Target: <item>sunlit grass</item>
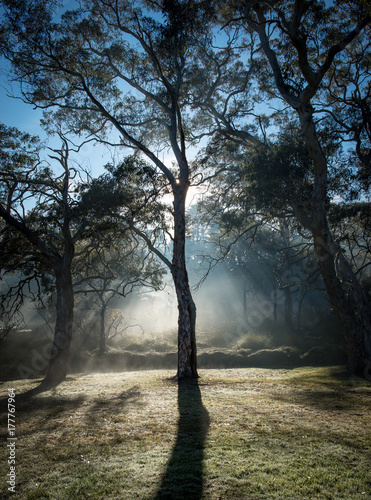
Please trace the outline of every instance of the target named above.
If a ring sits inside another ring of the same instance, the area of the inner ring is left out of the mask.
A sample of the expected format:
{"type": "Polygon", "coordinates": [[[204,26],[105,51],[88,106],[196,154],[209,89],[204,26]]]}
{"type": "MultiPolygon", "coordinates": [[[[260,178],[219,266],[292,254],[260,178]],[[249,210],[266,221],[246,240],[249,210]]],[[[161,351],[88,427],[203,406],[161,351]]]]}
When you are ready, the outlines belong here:
{"type": "MultiPolygon", "coordinates": [[[[162,498],[217,499],[369,499],[371,484],[369,463],[371,458],[371,385],[364,381],[348,380],[342,375],[343,368],[302,368],[290,370],[251,369],[201,370],[199,383],[178,394],[178,386],[169,378],[175,373],[168,371],[130,372],[73,376],[55,390],[35,397],[31,402],[16,402],[17,461],[17,493],[11,496],[15,499],[47,498],[52,499],[158,499],[162,498]]],[[[6,486],[7,457],[4,445],[1,454],[2,471],[0,497],[8,498],[6,486]]],[[[35,381],[14,381],[14,386],[18,394],[34,386],[35,381]]],[[[6,438],[7,415],[1,412],[2,437],[6,438]]],[[[1,395],[6,396],[8,383],[1,385],[1,395]]]]}

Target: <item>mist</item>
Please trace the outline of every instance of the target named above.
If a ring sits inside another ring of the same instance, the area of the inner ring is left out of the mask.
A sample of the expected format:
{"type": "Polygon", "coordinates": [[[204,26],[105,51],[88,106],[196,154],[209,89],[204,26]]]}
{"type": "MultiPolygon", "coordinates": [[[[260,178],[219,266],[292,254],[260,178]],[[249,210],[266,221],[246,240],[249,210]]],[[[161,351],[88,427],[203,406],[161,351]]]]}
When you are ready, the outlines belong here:
{"type": "MultiPolygon", "coordinates": [[[[241,269],[233,270],[225,263],[217,266],[205,276],[205,271],[197,258],[193,258],[189,267],[189,275],[197,310],[196,322],[198,362],[200,368],[215,368],[255,366],[292,366],[308,363],[343,362],[345,352],[339,326],[328,305],[323,291],[306,290],[305,298],[299,285],[286,289],[281,289],[263,262],[260,267],[256,263],[245,272],[241,269]],[[289,298],[291,306],[290,326],[287,317],[287,302],[289,298]],[[333,356],[328,357],[330,343],[333,356]]],[[[119,296],[110,305],[106,319],[106,348],[104,353],[98,351],[99,310],[93,304],[77,294],[75,300],[75,314],[70,365],[70,372],[137,370],[155,368],[167,368],[176,370],[178,310],[176,296],[169,273],[165,276],[163,290],[139,289],[124,298],[119,296]]],[[[46,371],[55,321],[53,304],[39,309],[34,302],[26,301],[22,311],[24,321],[22,327],[10,333],[2,342],[1,360],[9,378],[26,378],[41,377],[46,371]]],[[[295,275],[293,269],[290,276],[294,281],[295,275]]],[[[303,278],[297,275],[298,282],[303,278]]]]}

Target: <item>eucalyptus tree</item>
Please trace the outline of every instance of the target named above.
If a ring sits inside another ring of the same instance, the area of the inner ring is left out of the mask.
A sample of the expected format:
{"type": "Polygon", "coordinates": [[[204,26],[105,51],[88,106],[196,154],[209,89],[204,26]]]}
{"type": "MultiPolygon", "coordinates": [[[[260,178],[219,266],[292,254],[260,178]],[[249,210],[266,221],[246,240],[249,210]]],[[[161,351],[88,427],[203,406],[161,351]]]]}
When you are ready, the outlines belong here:
{"type": "Polygon", "coordinates": [[[17,285],[13,286],[2,299],[8,301],[14,309],[21,305],[25,286],[36,296],[41,296],[40,280],[50,277],[55,280],[56,300],[56,320],[48,370],[39,390],[43,390],[58,385],[66,376],[72,332],[74,301],[71,267],[74,258],[76,241],[82,236],[86,225],[84,220],[77,220],[72,216],[75,208],[74,185],[77,180],[78,172],[69,163],[69,150],[67,141],[64,139],[60,150],[54,150],[49,153],[55,163],[54,168],[48,161],[40,159],[40,148],[35,139],[14,129],[0,125],[0,216],[3,222],[1,229],[1,265],[4,275],[17,271],[22,273],[17,285]],[[37,284],[32,290],[30,281],[37,284]]]}
{"type": "Polygon", "coordinates": [[[141,154],[165,177],[173,200],[172,215],[172,256],[169,262],[178,300],[179,319],[178,324],[178,377],[197,377],[195,324],[196,320],[196,309],[189,285],[185,255],[185,239],[186,229],[185,216],[186,198],[192,179],[192,169],[187,154],[190,138],[187,108],[194,70],[197,66],[196,55],[200,45],[207,36],[207,28],[211,16],[208,2],[196,1],[159,2],[127,0],[83,0],[75,11],[66,11],[58,20],[53,12],[54,2],[22,0],[18,2],[1,0],[4,13],[1,31],[1,53],[12,62],[13,78],[21,83],[23,99],[37,106],[54,110],[47,120],[63,120],[75,133],[84,134],[116,147],[118,156],[125,148],[141,154]],[[172,157],[172,166],[164,160],[168,154],[172,157]]]}
{"type": "Polygon", "coordinates": [[[105,352],[107,335],[106,322],[106,316],[110,306],[119,297],[125,298],[136,289],[142,290],[150,288],[156,290],[161,288],[164,271],[142,241],[138,240],[126,231],[122,235],[117,229],[117,224],[111,232],[106,229],[105,233],[98,235],[90,241],[88,247],[83,249],[79,256],[79,246],[77,245],[75,261],[73,267],[73,284],[76,297],[83,295],[93,304],[93,309],[98,311],[99,325],[98,347],[100,352],[105,352]]]}
{"type": "MultiPolygon", "coordinates": [[[[324,108],[332,109],[330,87],[343,71],[347,82],[347,67],[360,68],[368,64],[368,51],[357,51],[361,61],[353,61],[349,54],[352,46],[363,37],[369,40],[371,16],[366,2],[340,1],[331,7],[319,2],[282,0],[253,2],[241,0],[227,6],[218,2],[220,23],[234,41],[235,51],[230,43],[222,49],[222,54],[232,53],[239,59],[238,75],[242,75],[242,82],[255,71],[258,93],[255,101],[247,98],[246,85],[236,84],[223,93],[220,65],[216,65],[208,86],[209,92],[199,92],[198,99],[195,105],[209,112],[217,125],[218,137],[223,136],[246,146],[246,154],[250,153],[252,145],[269,148],[270,122],[267,117],[253,121],[256,110],[252,103],[266,101],[276,110],[270,115],[280,119],[279,126],[283,125],[287,112],[282,109],[287,107],[299,126],[313,167],[313,175],[309,189],[310,197],[305,206],[296,202],[295,215],[304,228],[311,232],[317,261],[333,309],[340,321],[347,344],[349,373],[366,376],[371,364],[371,309],[369,300],[344,253],[340,243],[331,233],[327,216],[329,194],[328,181],[330,166],[330,156],[324,144],[321,124],[324,120],[324,108]]],[[[367,162],[368,140],[367,124],[360,105],[358,115],[360,127],[355,132],[354,138],[366,139],[366,145],[360,152],[362,161],[367,162]]],[[[368,82],[364,79],[364,85],[356,87],[355,98],[360,89],[368,95],[368,82]]],[[[344,125],[349,118],[344,115],[344,125]]]]}
{"type": "Polygon", "coordinates": [[[253,5],[248,3],[242,4],[243,23],[259,36],[262,50],[269,63],[276,88],[284,101],[294,110],[297,115],[306,145],[314,167],[314,175],[310,211],[298,220],[312,232],[316,257],[332,307],[340,319],[348,349],[348,366],[350,374],[365,375],[370,368],[371,360],[371,305],[340,245],[333,237],[327,220],[326,209],[329,162],[324,149],[315,116],[315,98],[319,99],[324,92],[325,76],[332,66],[336,58],[341,60],[345,48],[355,40],[362,31],[369,32],[371,17],[366,10],[352,2],[339,3],[335,8],[326,8],[321,3],[299,2],[278,2],[268,5],[263,2],[257,2],[253,5]],[[276,44],[276,36],[281,43],[276,44]]]}

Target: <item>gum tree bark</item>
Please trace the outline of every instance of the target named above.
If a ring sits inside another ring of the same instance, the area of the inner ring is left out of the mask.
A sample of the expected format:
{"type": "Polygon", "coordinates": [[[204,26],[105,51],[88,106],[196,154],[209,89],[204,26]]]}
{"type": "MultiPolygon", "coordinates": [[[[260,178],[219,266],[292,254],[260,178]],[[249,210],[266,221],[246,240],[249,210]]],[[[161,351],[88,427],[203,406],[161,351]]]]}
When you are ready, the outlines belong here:
{"type": "Polygon", "coordinates": [[[186,195],[188,188],[181,180],[175,187],[174,198],[174,231],[173,256],[171,270],[177,297],[178,305],[178,362],[177,377],[179,380],[183,378],[198,378],[197,367],[196,330],[196,307],[192,297],[186,265],[185,243],[186,239],[185,204],[186,195]]]}
{"type": "Polygon", "coordinates": [[[169,176],[171,183],[173,195],[173,210],[174,232],[172,240],[173,246],[172,259],[171,261],[157,248],[153,244],[148,235],[133,225],[131,229],[145,241],[149,249],[167,266],[171,273],[177,298],[178,312],[178,363],[176,376],[178,380],[189,378],[198,378],[197,365],[196,332],[196,306],[193,299],[190,286],[186,263],[186,255],[185,251],[186,245],[186,198],[189,186],[189,168],[187,162],[182,162],[181,174],[179,180],[169,176]]]}
{"type": "Polygon", "coordinates": [[[71,272],[71,268],[72,254],[64,257],[56,268],[55,272],[57,301],[56,299],[56,321],[53,341],[51,349],[49,367],[45,378],[41,384],[40,389],[46,389],[55,387],[65,380],[67,374],[71,341],[72,337],[72,331],[74,304],[74,296],[71,272]]]}
{"type": "Polygon", "coordinates": [[[350,374],[368,377],[371,366],[371,304],[365,291],[361,286],[349,263],[345,257],[340,244],[334,241],[329,228],[325,209],[327,190],[327,161],[319,142],[313,120],[313,108],[308,105],[298,111],[300,121],[309,152],[315,166],[315,176],[312,197],[310,224],[309,228],[312,232],[316,258],[333,310],[339,319],[347,345],[348,370],[350,374]]]}

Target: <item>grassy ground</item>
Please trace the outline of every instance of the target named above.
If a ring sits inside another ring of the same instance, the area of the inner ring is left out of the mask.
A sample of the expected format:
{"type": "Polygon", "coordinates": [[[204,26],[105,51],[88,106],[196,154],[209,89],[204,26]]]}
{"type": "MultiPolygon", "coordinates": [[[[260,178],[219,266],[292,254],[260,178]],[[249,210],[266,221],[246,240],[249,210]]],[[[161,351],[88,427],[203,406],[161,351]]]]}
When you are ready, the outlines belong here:
{"type": "MultiPolygon", "coordinates": [[[[302,367],[289,370],[255,369],[200,370],[199,384],[176,384],[170,378],[172,371],[151,371],[74,375],[55,390],[39,395],[28,401],[16,401],[16,493],[8,494],[6,481],[8,450],[4,444],[1,449],[0,497],[18,499],[152,499],[193,499],[341,499],[353,500],[371,498],[370,464],[371,460],[371,384],[365,381],[347,380],[341,375],[342,368],[310,368],[302,367]]],[[[36,381],[21,380],[0,384],[0,397],[4,399],[11,384],[18,395],[35,386],[36,381]]],[[[0,413],[2,443],[7,439],[7,415],[0,413]]]]}

